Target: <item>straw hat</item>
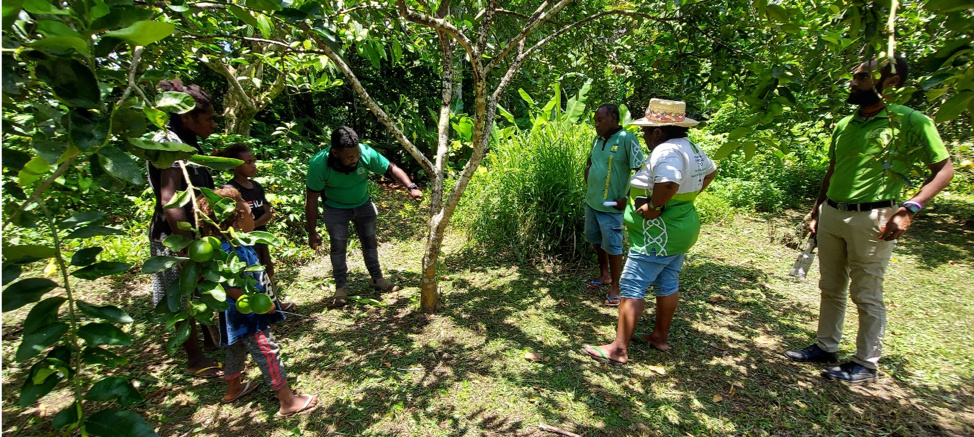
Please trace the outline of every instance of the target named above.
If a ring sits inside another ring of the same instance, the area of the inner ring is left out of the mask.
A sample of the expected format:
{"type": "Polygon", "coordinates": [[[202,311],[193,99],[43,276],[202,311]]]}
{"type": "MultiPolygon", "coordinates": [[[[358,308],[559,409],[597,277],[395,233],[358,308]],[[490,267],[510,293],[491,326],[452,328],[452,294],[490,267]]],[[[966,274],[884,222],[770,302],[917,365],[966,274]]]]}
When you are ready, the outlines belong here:
{"type": "Polygon", "coordinates": [[[665,126],[670,125],[684,127],[692,127],[698,125],[698,121],[686,117],[685,112],[686,104],[682,101],[677,101],[652,98],[645,113],[645,117],[631,122],[628,124],[639,126],[665,126]]]}

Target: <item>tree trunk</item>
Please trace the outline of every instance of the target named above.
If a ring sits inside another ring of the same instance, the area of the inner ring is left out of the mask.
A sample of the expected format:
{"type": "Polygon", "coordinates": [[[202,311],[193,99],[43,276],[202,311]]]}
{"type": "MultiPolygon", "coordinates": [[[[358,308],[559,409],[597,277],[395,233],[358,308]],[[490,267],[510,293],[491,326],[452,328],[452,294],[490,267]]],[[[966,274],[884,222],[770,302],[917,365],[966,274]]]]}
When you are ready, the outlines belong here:
{"type": "Polygon", "coordinates": [[[420,307],[424,310],[431,311],[436,309],[439,303],[438,282],[437,272],[439,257],[444,236],[443,227],[439,226],[432,226],[428,235],[422,265],[421,294],[420,307]]]}

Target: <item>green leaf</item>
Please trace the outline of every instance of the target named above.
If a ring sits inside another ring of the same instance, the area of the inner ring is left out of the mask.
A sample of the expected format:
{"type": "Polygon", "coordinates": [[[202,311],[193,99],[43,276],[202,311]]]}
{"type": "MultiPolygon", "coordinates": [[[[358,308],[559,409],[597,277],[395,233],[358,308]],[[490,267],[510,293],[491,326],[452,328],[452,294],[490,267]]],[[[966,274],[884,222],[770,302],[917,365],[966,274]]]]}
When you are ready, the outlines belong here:
{"type": "Polygon", "coordinates": [[[117,400],[121,406],[128,406],[143,402],[143,397],[127,378],[116,376],[110,376],[104,378],[93,385],[84,396],[84,399],[99,402],[109,402],[117,400]]]}
{"type": "Polygon", "coordinates": [[[208,188],[200,187],[200,191],[204,194],[211,208],[214,212],[216,216],[216,223],[221,223],[236,209],[236,202],[232,199],[223,197],[217,194],[208,188]]]}
{"type": "Polygon", "coordinates": [[[187,340],[189,336],[191,328],[189,323],[182,323],[177,325],[177,330],[176,335],[172,335],[167,342],[167,350],[170,354],[174,354],[177,348],[187,340]]]}
{"type": "Polygon", "coordinates": [[[767,13],[769,17],[780,22],[784,23],[788,23],[789,14],[785,8],[777,4],[767,4],[767,13]]]}
{"type": "Polygon", "coordinates": [[[226,301],[226,293],[224,287],[219,283],[212,281],[206,280],[208,281],[202,281],[199,285],[199,289],[200,293],[210,295],[214,299],[218,301],[226,301]]]}
{"type": "Polygon", "coordinates": [[[104,36],[118,38],[136,46],[146,46],[167,37],[173,33],[176,27],[172,24],[156,21],[139,21],[131,25],[122,29],[105,33],[104,36]]]}
{"type": "Polygon", "coordinates": [[[70,264],[74,266],[87,266],[92,264],[97,261],[97,257],[104,249],[100,247],[92,247],[80,250],[73,255],[70,264]]]}
{"type": "Polygon", "coordinates": [[[731,131],[727,138],[730,140],[736,140],[752,132],[752,129],[749,127],[738,127],[731,131]]]}
{"type": "Polygon", "coordinates": [[[150,8],[142,7],[131,5],[123,5],[118,4],[112,5],[108,14],[97,19],[92,23],[91,28],[94,32],[106,29],[112,29],[130,26],[139,21],[150,19],[155,12],[150,8]]]}
{"type": "Polygon", "coordinates": [[[752,141],[748,141],[743,144],[745,155],[745,160],[750,161],[753,157],[756,152],[757,144],[752,141]]]}
{"type": "Polygon", "coordinates": [[[970,9],[974,9],[974,3],[969,0],[929,0],[924,4],[924,9],[931,11],[935,11],[944,13],[964,11],[970,9]]]}
{"type": "Polygon", "coordinates": [[[95,151],[102,147],[106,142],[108,137],[110,126],[110,120],[92,112],[84,109],[73,109],[68,113],[69,129],[69,139],[72,145],[84,152],[95,151]]]}
{"type": "Polygon", "coordinates": [[[151,427],[147,424],[143,418],[133,411],[111,409],[97,412],[87,418],[84,425],[85,429],[90,436],[111,437],[158,437],[151,427]]]}
{"type": "Polygon", "coordinates": [[[194,147],[183,143],[169,142],[161,142],[146,141],[134,138],[130,138],[129,141],[132,145],[142,149],[178,152],[185,152],[196,153],[197,149],[194,147]]]}
{"type": "Polygon", "coordinates": [[[81,407],[79,402],[73,402],[56,414],[52,420],[52,426],[56,429],[60,429],[71,426],[71,430],[78,425],[80,421],[81,407]]]}
{"type": "Polygon", "coordinates": [[[51,345],[58,341],[69,328],[68,324],[61,322],[55,322],[37,328],[31,333],[24,336],[22,341],[16,352],[16,357],[17,361],[22,362],[30,359],[38,355],[51,345]]]}
{"type": "Polygon", "coordinates": [[[259,11],[278,11],[282,10],[281,6],[277,1],[271,0],[246,0],[246,5],[250,8],[259,11]]]}
{"type": "MultiPolygon", "coordinates": [[[[63,141],[51,141],[34,138],[31,142],[32,147],[38,155],[44,159],[48,164],[53,165],[57,164],[64,152],[68,150],[68,144],[63,141]]],[[[4,160],[7,160],[6,156],[4,156],[4,160]]]]}
{"type": "Polygon", "coordinates": [[[41,327],[58,321],[58,313],[60,306],[67,300],[63,297],[50,297],[39,302],[31,309],[24,321],[23,326],[23,334],[28,335],[34,332],[41,327]]]}
{"type": "Polygon", "coordinates": [[[146,119],[140,111],[132,108],[123,108],[115,110],[112,116],[112,131],[114,134],[126,137],[141,137],[146,131],[146,119]]]}
{"type": "Polygon", "coordinates": [[[73,59],[59,57],[54,59],[38,63],[35,72],[36,77],[50,86],[56,96],[70,105],[88,108],[93,108],[98,106],[101,100],[101,94],[95,77],[85,64],[73,59]]]}
{"type": "Polygon", "coordinates": [[[738,148],[740,147],[741,143],[734,141],[729,141],[724,144],[714,153],[713,158],[718,160],[723,159],[727,157],[738,148]]]}
{"type": "Polygon", "coordinates": [[[29,278],[21,280],[10,285],[2,291],[2,312],[6,312],[18,309],[30,303],[37,302],[45,294],[59,285],[47,278],[29,278]]]}
{"type": "Polygon", "coordinates": [[[165,129],[168,122],[169,118],[168,114],[160,110],[147,106],[143,106],[143,111],[147,118],[157,127],[161,129],[165,129]]]}
{"type": "Polygon", "coordinates": [[[117,307],[112,305],[95,306],[82,301],[77,301],[76,303],[81,312],[91,317],[117,323],[132,323],[133,319],[124,311],[117,307]]]}
{"type": "Polygon", "coordinates": [[[590,91],[592,83],[592,79],[588,79],[576,95],[568,100],[563,118],[565,122],[570,125],[574,125],[577,124],[579,119],[583,116],[585,111],[588,92],[590,91]]]}
{"type": "Polygon", "coordinates": [[[222,171],[226,171],[230,170],[244,163],[240,159],[220,157],[201,155],[196,154],[189,159],[190,162],[217,170],[222,171]]]}
{"type": "Polygon", "coordinates": [[[28,45],[32,48],[56,55],[70,55],[72,50],[85,57],[91,56],[87,43],[82,38],[71,36],[51,36],[36,40],[28,45]]]}
{"type": "Polygon", "coordinates": [[[531,108],[535,108],[536,104],[535,102],[528,93],[524,90],[519,88],[518,92],[522,99],[526,101],[531,108]]]}
{"type": "MultiPolygon", "coordinates": [[[[170,202],[164,205],[164,209],[170,209],[181,208],[187,205],[190,201],[192,197],[189,190],[184,190],[182,191],[177,191],[176,195],[170,200],[170,202]]],[[[178,249],[174,251],[182,250],[178,249]]]]}
{"type": "Polygon", "coordinates": [[[73,231],[66,236],[65,239],[80,239],[89,238],[95,236],[120,235],[126,235],[125,232],[119,229],[96,225],[86,225],[88,226],[81,227],[73,231]]]}
{"type": "Polygon", "coordinates": [[[248,12],[238,6],[232,5],[227,5],[227,8],[231,13],[233,15],[245,23],[255,28],[258,26],[257,20],[248,12]]]}
{"type": "Polygon", "coordinates": [[[26,163],[18,174],[18,185],[21,187],[26,187],[31,185],[49,173],[53,169],[43,158],[36,156],[26,163]]]}
{"type": "Polygon", "coordinates": [[[276,236],[269,232],[263,231],[253,231],[248,234],[248,236],[252,237],[255,244],[266,244],[275,247],[280,245],[280,240],[276,236]]]}
{"type": "Polygon", "coordinates": [[[125,272],[131,267],[131,263],[113,262],[103,261],[82,268],[74,271],[71,275],[82,279],[93,280],[105,276],[115,275],[125,272]]]}
{"type": "Polygon", "coordinates": [[[124,357],[118,355],[99,347],[86,347],[82,355],[82,359],[86,364],[95,365],[102,365],[110,367],[116,367],[127,364],[128,360],[124,357]]]}
{"type": "Polygon", "coordinates": [[[189,259],[189,258],[184,257],[154,256],[145,261],[142,268],[142,273],[149,274],[160,272],[171,268],[189,259]]]}
{"type": "Polygon", "coordinates": [[[22,272],[22,268],[21,265],[13,263],[8,263],[4,262],[2,269],[2,285],[6,286],[9,283],[19,278],[22,272]]]}
{"type": "Polygon", "coordinates": [[[257,14],[257,21],[258,25],[256,27],[260,32],[262,37],[266,39],[272,37],[273,24],[270,19],[270,18],[263,14],[257,14]]]}
{"type": "Polygon", "coordinates": [[[58,222],[57,227],[62,228],[74,228],[85,225],[99,223],[105,220],[105,214],[100,211],[88,211],[86,212],[76,213],[69,218],[62,221],[58,222]]]}
{"type": "Polygon", "coordinates": [[[85,340],[88,346],[111,345],[130,345],[132,341],[130,337],[117,327],[108,323],[90,323],[78,329],[78,336],[85,340]]]}
{"type": "Polygon", "coordinates": [[[71,36],[79,39],[83,39],[82,35],[62,22],[54,20],[42,20],[37,23],[37,30],[46,36],[71,36]]]}
{"type": "Polygon", "coordinates": [[[195,109],[196,105],[194,98],[187,93],[179,92],[163,92],[156,97],[154,108],[165,113],[185,114],[195,109]]]}
{"type": "Polygon", "coordinates": [[[108,173],[114,177],[128,182],[134,185],[142,185],[142,172],[141,168],[131,155],[115,147],[105,147],[100,150],[98,156],[101,165],[108,173]]]}
{"type": "Polygon", "coordinates": [[[179,273],[178,282],[178,290],[179,296],[183,297],[191,295],[197,286],[202,270],[200,263],[191,261],[182,266],[179,273]]]}
{"type": "Polygon", "coordinates": [[[32,14],[51,15],[70,15],[70,10],[60,9],[45,0],[25,0],[23,3],[23,9],[32,14]]]}
{"type": "Polygon", "coordinates": [[[19,403],[22,408],[27,408],[33,405],[37,400],[46,395],[71,372],[68,367],[71,357],[71,350],[66,346],[60,346],[51,350],[45,359],[33,365],[20,391],[20,398],[19,403]],[[40,378],[41,373],[46,373],[46,377],[40,378]]]}
{"type": "Polygon", "coordinates": [[[19,264],[24,264],[44,259],[50,258],[55,256],[56,250],[50,247],[39,245],[4,245],[2,251],[3,257],[9,262],[19,264]]]}
{"type": "Polygon", "coordinates": [[[7,31],[12,24],[16,21],[23,7],[23,0],[10,0],[2,2],[2,30],[7,31]]]}
{"type": "Polygon", "coordinates": [[[32,159],[31,155],[22,151],[13,149],[6,147],[2,147],[2,163],[3,167],[12,169],[16,171],[22,170],[27,163],[32,159]]]}
{"type": "Polygon", "coordinates": [[[167,237],[163,240],[163,244],[173,252],[178,252],[182,250],[194,242],[195,240],[184,236],[179,234],[174,234],[167,237]]]}
{"type": "Polygon", "coordinates": [[[961,114],[971,103],[974,98],[974,91],[969,91],[956,94],[943,103],[936,114],[935,119],[935,123],[941,123],[952,120],[961,114]]]}

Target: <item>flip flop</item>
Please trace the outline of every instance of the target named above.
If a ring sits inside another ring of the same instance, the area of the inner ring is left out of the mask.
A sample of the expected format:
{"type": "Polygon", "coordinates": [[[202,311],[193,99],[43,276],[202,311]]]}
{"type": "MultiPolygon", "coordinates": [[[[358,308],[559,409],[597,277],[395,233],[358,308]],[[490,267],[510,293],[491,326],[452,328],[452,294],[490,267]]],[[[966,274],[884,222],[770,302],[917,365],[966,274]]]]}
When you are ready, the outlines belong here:
{"type": "Polygon", "coordinates": [[[282,311],[292,311],[296,308],[296,304],[292,302],[283,302],[277,301],[280,306],[282,311]]]}
{"type": "Polygon", "coordinates": [[[199,377],[207,379],[216,378],[222,376],[222,372],[223,364],[218,362],[216,365],[202,368],[195,371],[186,370],[183,374],[190,376],[199,377]],[[216,371],[205,375],[204,376],[204,372],[211,371],[216,371]]]}
{"type": "Polygon", "coordinates": [[[251,380],[246,382],[243,390],[238,395],[233,398],[228,400],[224,399],[220,400],[222,404],[227,404],[232,403],[253,392],[260,386],[260,382],[251,380]]]}
{"type": "Polygon", "coordinates": [[[634,333],[631,338],[631,342],[633,341],[641,345],[648,345],[652,349],[665,353],[666,351],[658,348],[648,341],[647,341],[640,337],[643,335],[649,336],[650,333],[641,332],[639,333],[634,333]]]}
{"type": "Polygon", "coordinates": [[[300,415],[314,410],[318,405],[316,401],[318,400],[318,395],[311,395],[305,403],[300,409],[292,413],[284,414],[279,411],[275,414],[279,417],[291,417],[296,415],[300,415]]]}
{"type": "Polygon", "coordinates": [[[586,345],[581,349],[582,353],[591,358],[599,362],[619,366],[625,365],[627,363],[616,360],[609,358],[602,350],[597,347],[586,345]],[[600,354],[598,355],[592,354],[587,348],[592,348],[600,354]]]}
{"type": "Polygon", "coordinates": [[[592,280],[585,286],[589,289],[597,289],[604,286],[608,286],[612,284],[610,283],[603,283],[597,280],[592,280]]]}
{"type": "Polygon", "coordinates": [[[613,307],[617,307],[620,305],[621,301],[621,296],[609,296],[604,303],[605,306],[613,307]]]}

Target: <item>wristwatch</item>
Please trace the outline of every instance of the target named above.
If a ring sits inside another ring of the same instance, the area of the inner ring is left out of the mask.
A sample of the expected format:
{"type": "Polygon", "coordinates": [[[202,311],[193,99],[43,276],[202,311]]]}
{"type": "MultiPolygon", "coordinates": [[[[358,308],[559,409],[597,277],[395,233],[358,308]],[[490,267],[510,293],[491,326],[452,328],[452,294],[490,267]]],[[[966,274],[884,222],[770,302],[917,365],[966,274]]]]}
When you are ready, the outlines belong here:
{"type": "Polygon", "coordinates": [[[418,189],[418,187],[414,182],[407,187],[408,190],[418,189]]]}
{"type": "Polygon", "coordinates": [[[654,205],[653,205],[651,201],[650,201],[646,203],[649,210],[650,210],[662,212],[665,208],[665,204],[658,207],[654,205]]]}
{"type": "Polygon", "coordinates": [[[901,204],[902,207],[907,209],[911,214],[915,214],[919,212],[923,207],[920,203],[912,201],[906,201],[901,204]]]}

